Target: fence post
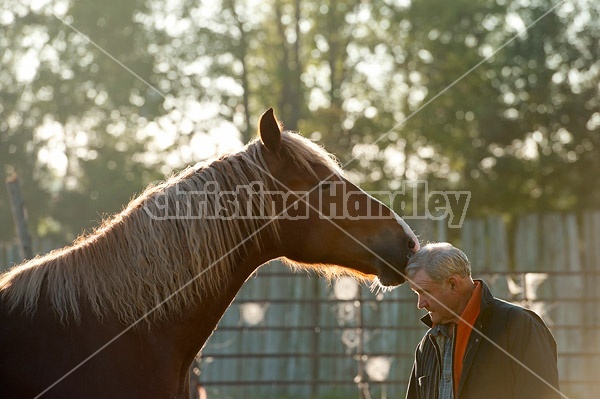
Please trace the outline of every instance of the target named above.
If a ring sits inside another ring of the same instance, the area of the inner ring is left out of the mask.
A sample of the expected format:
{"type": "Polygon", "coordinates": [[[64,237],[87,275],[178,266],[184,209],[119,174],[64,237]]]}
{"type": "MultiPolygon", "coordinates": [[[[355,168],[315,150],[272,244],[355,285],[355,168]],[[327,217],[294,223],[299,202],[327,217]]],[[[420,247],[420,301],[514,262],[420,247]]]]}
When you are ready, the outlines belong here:
{"type": "Polygon", "coordinates": [[[20,191],[19,180],[16,174],[13,174],[6,179],[6,186],[8,190],[16,233],[19,240],[21,256],[22,259],[29,259],[33,258],[33,253],[31,239],[27,227],[27,222],[24,205],[20,191]]]}

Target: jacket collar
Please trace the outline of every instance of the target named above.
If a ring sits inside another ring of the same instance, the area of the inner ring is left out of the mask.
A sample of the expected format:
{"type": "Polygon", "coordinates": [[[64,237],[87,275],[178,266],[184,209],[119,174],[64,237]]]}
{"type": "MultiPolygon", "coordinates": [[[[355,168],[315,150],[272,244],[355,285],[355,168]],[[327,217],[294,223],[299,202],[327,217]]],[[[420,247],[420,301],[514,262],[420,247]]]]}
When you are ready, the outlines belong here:
{"type": "MultiPolygon", "coordinates": [[[[480,310],[480,314],[482,314],[486,308],[490,305],[494,298],[489,288],[486,283],[482,280],[478,279],[473,280],[482,283],[482,290],[480,310]]],[[[433,323],[428,313],[419,320],[430,328],[433,328],[433,323]]]]}

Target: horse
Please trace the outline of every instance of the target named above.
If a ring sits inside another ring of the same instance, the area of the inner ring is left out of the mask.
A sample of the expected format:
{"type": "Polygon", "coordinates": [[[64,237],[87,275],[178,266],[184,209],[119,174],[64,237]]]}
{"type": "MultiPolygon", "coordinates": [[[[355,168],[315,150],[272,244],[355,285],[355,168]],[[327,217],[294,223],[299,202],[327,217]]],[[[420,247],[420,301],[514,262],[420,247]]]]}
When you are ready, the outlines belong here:
{"type": "Polygon", "coordinates": [[[105,220],[94,230],[77,238],[70,246],[44,254],[8,270],[0,278],[0,398],[189,398],[189,368],[245,281],[267,262],[279,258],[295,268],[314,270],[329,278],[345,273],[385,288],[403,284],[408,257],[419,249],[418,238],[398,215],[346,179],[338,161],[322,147],[295,132],[285,131],[270,108],[259,119],[258,136],[241,150],[188,168],[158,184],[152,184],[119,213],[105,220]]]}

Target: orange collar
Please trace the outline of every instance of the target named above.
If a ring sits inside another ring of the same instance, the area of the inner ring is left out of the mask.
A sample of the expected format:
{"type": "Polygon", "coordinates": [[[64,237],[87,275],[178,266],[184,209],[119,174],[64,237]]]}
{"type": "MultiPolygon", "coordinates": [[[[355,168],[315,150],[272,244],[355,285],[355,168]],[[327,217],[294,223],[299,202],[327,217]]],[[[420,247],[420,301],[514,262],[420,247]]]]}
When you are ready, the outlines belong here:
{"type": "Polygon", "coordinates": [[[456,328],[453,369],[454,391],[456,396],[463,365],[463,361],[467,345],[474,323],[475,323],[480,312],[482,292],[482,283],[475,281],[476,286],[466,306],[461,315],[456,328]]]}
{"type": "Polygon", "coordinates": [[[472,326],[475,322],[479,314],[480,310],[481,301],[482,293],[482,284],[478,281],[474,281],[476,286],[473,291],[472,295],[467,304],[461,315],[458,325],[460,328],[461,324],[464,327],[470,327],[469,324],[472,326]]]}

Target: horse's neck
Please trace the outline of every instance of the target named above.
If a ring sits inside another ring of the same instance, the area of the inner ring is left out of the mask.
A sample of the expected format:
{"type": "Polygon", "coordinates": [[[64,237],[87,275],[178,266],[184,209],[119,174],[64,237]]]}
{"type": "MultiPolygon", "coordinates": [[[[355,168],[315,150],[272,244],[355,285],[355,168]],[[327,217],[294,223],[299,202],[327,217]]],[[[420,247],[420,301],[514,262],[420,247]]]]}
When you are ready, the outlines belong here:
{"type": "Polygon", "coordinates": [[[240,254],[235,273],[231,276],[225,288],[207,298],[203,298],[191,308],[179,326],[174,330],[176,335],[172,341],[181,344],[180,353],[185,353],[184,363],[189,364],[204,345],[244,283],[257,268],[267,261],[279,256],[276,252],[270,249],[263,249],[253,248],[240,254]]]}

